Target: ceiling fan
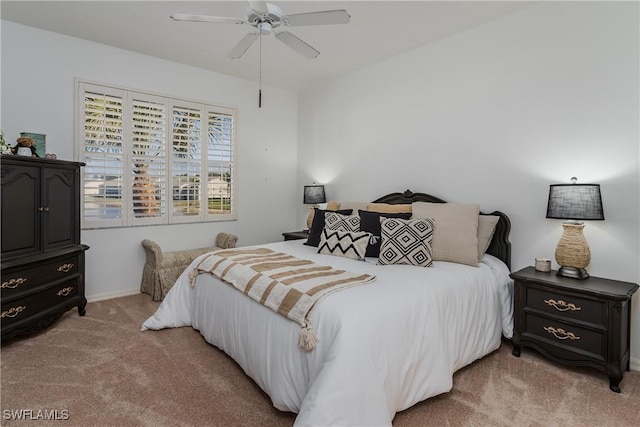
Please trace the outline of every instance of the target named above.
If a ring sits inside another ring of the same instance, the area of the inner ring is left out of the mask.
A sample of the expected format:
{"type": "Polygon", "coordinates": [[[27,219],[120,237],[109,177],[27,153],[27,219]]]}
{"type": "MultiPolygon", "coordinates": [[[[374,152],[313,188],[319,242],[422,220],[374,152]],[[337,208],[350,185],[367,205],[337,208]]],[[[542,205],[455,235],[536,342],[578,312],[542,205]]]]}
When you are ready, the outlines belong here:
{"type": "Polygon", "coordinates": [[[250,8],[245,19],[238,18],[175,13],[170,17],[177,21],[203,22],[214,23],[224,23],[253,26],[256,30],[249,33],[242,38],[231,51],[228,56],[234,59],[240,58],[260,36],[274,34],[277,39],[304,57],[309,59],[316,58],[320,52],[290,32],[279,27],[287,27],[321,25],[346,24],[350,22],[350,15],[346,10],[342,9],[283,15],[280,9],[273,4],[258,0],[259,1],[248,1],[250,8]]]}

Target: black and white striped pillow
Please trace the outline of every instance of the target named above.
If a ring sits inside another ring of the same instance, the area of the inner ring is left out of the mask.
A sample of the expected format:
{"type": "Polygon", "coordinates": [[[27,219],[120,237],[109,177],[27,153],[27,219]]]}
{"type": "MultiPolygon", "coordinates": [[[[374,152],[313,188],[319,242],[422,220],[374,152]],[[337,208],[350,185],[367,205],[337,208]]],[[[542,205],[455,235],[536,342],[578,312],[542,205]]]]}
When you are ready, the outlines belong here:
{"type": "Polygon", "coordinates": [[[378,263],[382,265],[397,264],[406,264],[427,267],[431,266],[433,260],[432,253],[432,243],[435,224],[434,220],[430,218],[424,219],[407,220],[396,218],[389,218],[381,221],[381,245],[378,259],[378,263]]]}

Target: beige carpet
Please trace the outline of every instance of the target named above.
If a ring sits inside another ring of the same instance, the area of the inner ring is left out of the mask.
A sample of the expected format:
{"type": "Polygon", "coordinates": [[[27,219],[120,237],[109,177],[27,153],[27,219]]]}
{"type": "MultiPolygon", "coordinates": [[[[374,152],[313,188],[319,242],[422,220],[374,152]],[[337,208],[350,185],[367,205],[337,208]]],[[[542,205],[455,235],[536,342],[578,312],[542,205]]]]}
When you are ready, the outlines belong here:
{"type": "MultiPolygon", "coordinates": [[[[86,317],[79,317],[76,310],[66,313],[61,320],[45,332],[12,342],[1,348],[1,424],[8,426],[39,426],[43,425],[94,426],[292,426],[296,415],[275,410],[269,399],[228,356],[204,341],[192,328],[139,332],[140,325],[159,306],[145,294],[88,304],[86,317]],[[60,417],[69,416],[67,421],[11,420],[9,414],[23,409],[31,410],[34,418],[44,410],[57,410],[60,417]]],[[[621,384],[622,394],[610,392],[606,375],[595,370],[567,368],[552,364],[531,351],[524,349],[520,358],[511,356],[511,346],[505,343],[499,350],[455,374],[453,391],[430,399],[396,415],[393,424],[397,427],[444,426],[640,426],[640,372],[627,372],[621,384]]]]}

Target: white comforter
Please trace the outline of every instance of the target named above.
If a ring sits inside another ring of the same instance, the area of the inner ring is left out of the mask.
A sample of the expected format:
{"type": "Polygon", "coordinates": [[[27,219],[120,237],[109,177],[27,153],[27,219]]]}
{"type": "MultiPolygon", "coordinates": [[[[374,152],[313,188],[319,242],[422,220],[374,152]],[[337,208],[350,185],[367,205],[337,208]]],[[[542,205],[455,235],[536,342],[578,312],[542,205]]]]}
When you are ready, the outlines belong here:
{"type": "Polygon", "coordinates": [[[377,276],[377,281],[329,295],[315,306],[309,318],[319,338],[316,349],[308,352],[298,347],[299,325],[257,303],[230,286],[207,274],[199,275],[194,289],[190,286],[187,274],[193,267],[188,268],[168,294],[154,315],[143,324],[142,330],[189,326],[199,330],[206,340],[228,353],[271,398],[275,407],[281,410],[297,412],[296,425],[390,425],[395,413],[425,399],[450,390],[455,371],[498,348],[503,334],[510,339],[513,330],[512,284],[507,267],[496,258],[486,254],[478,268],[447,262],[435,262],[431,268],[396,265],[377,266],[373,258],[363,262],[316,253],[316,248],[303,245],[301,241],[287,241],[264,246],[321,264],[377,276]]]}

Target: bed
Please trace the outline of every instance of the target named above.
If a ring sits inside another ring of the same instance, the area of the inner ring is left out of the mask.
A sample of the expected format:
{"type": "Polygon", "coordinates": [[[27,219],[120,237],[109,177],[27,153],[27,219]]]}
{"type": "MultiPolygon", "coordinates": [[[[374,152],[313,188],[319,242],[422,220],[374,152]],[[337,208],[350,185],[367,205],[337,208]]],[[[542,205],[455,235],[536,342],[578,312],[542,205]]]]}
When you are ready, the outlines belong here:
{"type": "MultiPolygon", "coordinates": [[[[499,348],[502,337],[511,338],[513,327],[512,282],[509,276],[510,262],[509,219],[502,211],[486,214],[498,219],[488,248],[477,266],[435,260],[429,268],[404,265],[378,265],[375,258],[367,258],[365,262],[319,253],[317,247],[305,245],[303,240],[279,242],[259,246],[272,250],[358,274],[375,275],[375,281],[329,294],[314,306],[309,315],[317,336],[317,345],[310,351],[299,347],[300,325],[249,298],[229,285],[208,274],[196,275],[192,288],[189,272],[208,255],[202,255],[183,273],[156,312],[142,325],[142,330],[190,326],[199,331],[207,341],[230,355],[270,398],[276,409],[298,413],[295,424],[308,426],[351,425],[390,425],[396,413],[428,398],[452,390],[454,372],[499,348]]],[[[408,191],[393,193],[377,199],[373,203],[404,205],[418,202],[445,203],[442,199],[427,194],[408,191]]]]}

